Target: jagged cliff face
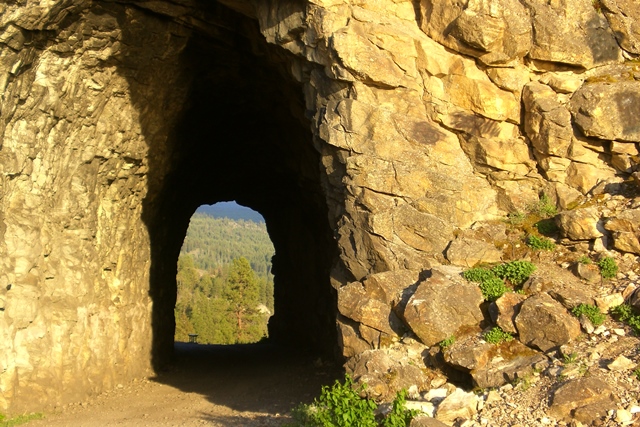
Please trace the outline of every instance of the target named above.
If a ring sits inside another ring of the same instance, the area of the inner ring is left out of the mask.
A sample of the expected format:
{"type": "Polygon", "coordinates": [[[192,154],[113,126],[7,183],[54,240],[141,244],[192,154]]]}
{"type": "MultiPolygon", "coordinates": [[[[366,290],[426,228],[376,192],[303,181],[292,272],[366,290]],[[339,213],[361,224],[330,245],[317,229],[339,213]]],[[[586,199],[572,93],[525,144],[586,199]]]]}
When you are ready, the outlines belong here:
{"type": "MultiPolygon", "coordinates": [[[[336,345],[348,356],[378,345],[397,331],[362,312],[356,300],[338,299],[336,290],[365,280],[414,283],[420,271],[446,261],[446,250],[463,229],[526,207],[544,190],[563,208],[576,206],[595,186],[623,181],[638,169],[640,71],[633,57],[640,53],[639,7],[633,0],[584,0],[404,1],[400,0],[220,1],[29,1],[0,3],[0,144],[0,409],[16,411],[65,402],[99,391],[161,365],[172,350],[176,260],[190,216],[198,204],[235,199],[263,213],[276,249],[276,317],[270,326],[273,338],[328,352],[336,345]]],[[[631,253],[639,247],[636,228],[614,232],[612,245],[631,253]]],[[[377,301],[374,308],[388,314],[390,304],[377,301]]]]}

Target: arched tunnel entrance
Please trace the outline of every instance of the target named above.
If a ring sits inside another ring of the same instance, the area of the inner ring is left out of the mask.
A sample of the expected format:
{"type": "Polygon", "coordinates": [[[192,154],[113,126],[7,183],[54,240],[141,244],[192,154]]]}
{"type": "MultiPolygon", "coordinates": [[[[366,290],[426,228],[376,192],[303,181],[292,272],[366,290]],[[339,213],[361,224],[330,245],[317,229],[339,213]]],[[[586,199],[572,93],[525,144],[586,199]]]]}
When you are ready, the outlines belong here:
{"type": "Polygon", "coordinates": [[[170,137],[170,154],[164,154],[168,172],[151,192],[155,196],[147,201],[144,212],[152,243],[150,292],[153,302],[153,366],[159,369],[172,355],[175,323],[173,313],[176,297],[176,263],[191,215],[199,205],[232,200],[258,211],[265,219],[268,231],[276,251],[273,263],[275,295],[275,315],[269,322],[269,340],[327,356],[336,355],[335,294],[328,279],[337,251],[328,220],[326,200],[321,189],[320,158],[313,145],[301,90],[270,54],[256,53],[255,44],[259,37],[251,38],[235,33],[231,39],[221,40],[195,32],[181,55],[182,66],[190,79],[187,102],[170,137]]]}

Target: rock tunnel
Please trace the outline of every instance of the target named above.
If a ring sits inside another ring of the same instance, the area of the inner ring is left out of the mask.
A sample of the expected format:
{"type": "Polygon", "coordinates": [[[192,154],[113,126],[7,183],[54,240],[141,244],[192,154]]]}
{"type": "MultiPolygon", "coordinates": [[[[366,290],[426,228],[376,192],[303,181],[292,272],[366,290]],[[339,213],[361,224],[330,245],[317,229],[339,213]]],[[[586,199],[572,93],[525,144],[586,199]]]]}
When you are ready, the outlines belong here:
{"type": "MultiPolygon", "coordinates": [[[[638,93],[637,70],[638,37],[625,26],[626,11],[598,13],[589,2],[499,1],[499,17],[479,3],[426,0],[170,0],[53,0],[45,2],[0,2],[0,411],[19,413],[77,401],[165,365],[173,349],[176,261],[191,215],[198,206],[232,199],[263,214],[277,255],[274,261],[276,316],[269,325],[272,339],[323,354],[354,357],[402,339],[400,294],[417,282],[422,272],[447,263],[463,266],[476,264],[451,252],[472,240],[479,248],[497,248],[477,227],[524,210],[546,193],[562,208],[579,205],[596,187],[638,175],[638,127],[628,126],[630,100],[638,93]],[[598,110],[611,112],[603,122],[592,120],[598,110]],[[498,27],[476,24],[491,19],[498,27]]],[[[614,248],[638,254],[637,230],[611,228],[614,248]]]]}
{"type": "MultiPolygon", "coordinates": [[[[235,200],[261,213],[265,219],[270,237],[276,250],[274,261],[276,314],[269,322],[270,340],[331,357],[337,355],[335,316],[336,296],[329,280],[331,268],[337,254],[337,248],[328,221],[328,212],[320,181],[319,155],[314,147],[300,87],[273,60],[264,41],[246,34],[233,33],[231,39],[221,41],[200,33],[194,33],[186,44],[180,59],[191,75],[183,107],[174,128],[170,131],[171,157],[167,174],[158,190],[157,198],[145,203],[143,218],[149,227],[151,242],[151,296],[153,300],[154,367],[162,366],[173,347],[176,260],[192,213],[199,205],[235,200]],[[252,43],[261,42],[264,54],[256,53],[252,43]]],[[[225,11],[226,19],[239,18],[230,11],[225,11]]],[[[254,25],[254,36],[260,35],[254,25]]]]}

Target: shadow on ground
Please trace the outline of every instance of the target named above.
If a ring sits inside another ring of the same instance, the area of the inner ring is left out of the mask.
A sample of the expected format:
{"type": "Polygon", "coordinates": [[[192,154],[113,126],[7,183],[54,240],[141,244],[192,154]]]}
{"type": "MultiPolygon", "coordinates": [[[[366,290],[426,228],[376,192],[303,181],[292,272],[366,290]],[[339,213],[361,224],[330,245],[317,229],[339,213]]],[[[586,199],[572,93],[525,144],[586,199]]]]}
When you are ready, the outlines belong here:
{"type": "MultiPolygon", "coordinates": [[[[319,395],[322,385],[332,384],[335,380],[343,377],[344,372],[339,365],[321,361],[301,352],[265,341],[256,344],[236,345],[206,345],[183,343],[175,343],[175,359],[168,369],[158,374],[153,381],[174,387],[184,392],[199,394],[206,397],[212,404],[224,406],[236,411],[264,413],[278,418],[300,403],[309,403],[319,395]]],[[[231,417],[223,422],[218,415],[212,417],[202,413],[202,419],[214,421],[230,426],[242,425],[242,417],[231,417]]]]}

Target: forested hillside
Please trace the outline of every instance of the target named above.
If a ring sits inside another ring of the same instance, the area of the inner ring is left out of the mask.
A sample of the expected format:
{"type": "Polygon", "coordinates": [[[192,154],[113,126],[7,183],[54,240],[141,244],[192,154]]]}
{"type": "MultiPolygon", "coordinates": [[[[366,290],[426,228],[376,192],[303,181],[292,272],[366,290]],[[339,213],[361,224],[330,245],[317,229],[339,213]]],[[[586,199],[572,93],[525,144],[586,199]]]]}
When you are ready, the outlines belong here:
{"type": "Polygon", "coordinates": [[[175,311],[176,321],[175,341],[188,341],[188,334],[198,334],[198,343],[227,344],[255,342],[266,336],[268,317],[273,314],[273,278],[271,274],[271,261],[274,251],[264,223],[224,218],[214,218],[206,214],[196,213],[191,220],[178,262],[178,273],[177,277],[178,291],[175,311]]]}

